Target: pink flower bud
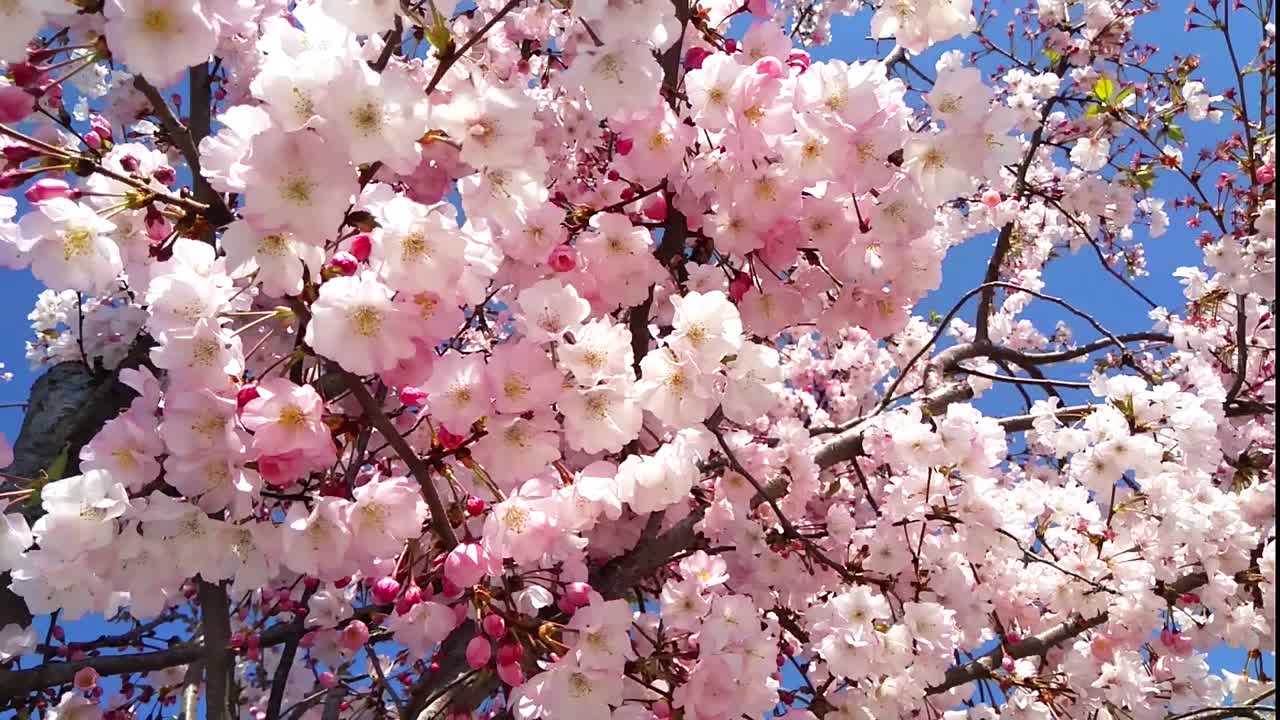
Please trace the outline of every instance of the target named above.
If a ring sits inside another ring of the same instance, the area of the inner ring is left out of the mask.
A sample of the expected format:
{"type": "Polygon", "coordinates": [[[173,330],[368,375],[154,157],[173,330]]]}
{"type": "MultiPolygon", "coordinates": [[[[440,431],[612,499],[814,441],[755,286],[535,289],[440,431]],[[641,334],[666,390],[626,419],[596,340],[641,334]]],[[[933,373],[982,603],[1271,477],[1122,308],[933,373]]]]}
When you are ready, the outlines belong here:
{"type": "Polygon", "coordinates": [[[798,69],[802,72],[808,69],[811,63],[811,58],[807,51],[797,48],[791,50],[787,59],[787,64],[791,67],[798,69]]]}
{"type": "Polygon", "coordinates": [[[370,631],[365,623],[359,620],[354,620],[344,627],[340,635],[340,643],[346,650],[355,651],[363,647],[368,640],[370,635],[370,631]]]}
{"type": "Polygon", "coordinates": [[[499,677],[504,683],[513,688],[521,686],[525,680],[524,672],[520,666],[515,664],[499,664],[497,670],[499,677]]]}
{"type": "Polygon", "coordinates": [[[385,605],[395,602],[400,590],[400,584],[394,577],[386,576],[376,581],[371,588],[372,599],[376,604],[385,605]]]}
{"type": "Polygon", "coordinates": [[[630,138],[619,137],[616,141],[614,147],[617,154],[624,157],[630,153],[634,145],[634,140],[630,138]]]}
{"type": "Polygon", "coordinates": [[[349,245],[349,252],[354,258],[360,262],[367,262],[370,256],[372,247],[372,237],[367,233],[361,233],[351,238],[349,245]]]}
{"type": "Polygon", "coordinates": [[[1002,199],[1000,193],[992,189],[988,189],[982,193],[981,200],[982,204],[989,208],[994,208],[999,205],[1002,199]]]}
{"type": "Polygon", "coordinates": [[[73,681],[76,688],[82,691],[87,691],[93,688],[97,685],[99,674],[93,667],[83,667],[75,673],[73,681]]]}
{"type": "Polygon", "coordinates": [[[643,215],[648,219],[654,222],[665,222],[667,217],[667,201],[665,195],[659,192],[645,199],[642,208],[643,215]]]}
{"type": "Polygon", "coordinates": [[[461,446],[465,439],[465,436],[453,433],[442,424],[437,430],[437,439],[442,447],[446,450],[453,450],[461,446]]]}
{"type": "Polygon", "coordinates": [[[469,516],[473,517],[477,517],[483,514],[487,508],[486,502],[481,498],[470,494],[464,501],[464,506],[469,516]]]}
{"type": "Polygon", "coordinates": [[[426,404],[427,398],[427,393],[417,387],[411,386],[405,386],[399,393],[399,400],[401,404],[407,407],[421,408],[426,404]]]}
{"type": "Polygon", "coordinates": [[[496,639],[501,638],[505,633],[506,628],[504,618],[496,613],[490,613],[484,617],[481,623],[481,627],[484,633],[490,637],[496,639]]]}
{"type": "Polygon", "coordinates": [[[1269,163],[1257,169],[1256,174],[1257,182],[1264,185],[1272,183],[1276,177],[1275,165],[1273,163],[1269,163]]]}
{"type": "Polygon", "coordinates": [[[14,63],[9,66],[9,71],[15,85],[24,89],[33,87],[39,84],[45,76],[45,71],[38,67],[29,63],[14,63]]]}
{"type": "Polygon", "coordinates": [[[724,43],[724,48],[726,52],[731,54],[737,51],[738,46],[737,41],[731,38],[727,38],[724,43]]]}
{"type": "Polygon", "coordinates": [[[576,253],[572,247],[563,244],[555,247],[551,252],[547,261],[549,266],[556,272],[569,272],[576,268],[577,264],[576,257],[576,253]]]}
{"type": "Polygon", "coordinates": [[[788,74],[786,68],[782,62],[774,57],[762,57],[753,64],[752,68],[755,73],[762,76],[777,80],[784,79],[788,74]]]}
{"type": "MultiPolygon", "coordinates": [[[[444,561],[444,579],[458,588],[472,587],[487,575],[496,571],[497,567],[487,549],[478,543],[460,543],[451,550],[444,561]]],[[[446,591],[445,595],[452,595],[456,593],[446,591]]]]}
{"type": "Polygon", "coordinates": [[[140,167],[140,161],[136,156],[129,154],[125,154],[119,161],[122,168],[127,172],[132,173],[137,171],[140,167]]]}
{"type": "Polygon", "coordinates": [[[492,650],[490,641],[486,638],[480,636],[476,636],[471,639],[466,648],[466,658],[469,666],[474,670],[478,670],[487,666],[492,656],[492,650]]]}
{"type": "Polygon", "coordinates": [[[35,98],[21,87],[13,86],[0,87],[0,122],[9,123],[21,122],[33,112],[35,107],[35,98]]]}
{"type": "Polygon", "coordinates": [[[338,275],[349,276],[354,275],[357,271],[359,266],[359,262],[357,258],[350,253],[343,251],[338,251],[330,261],[329,265],[338,275]]]}
{"type": "Polygon", "coordinates": [[[318,677],[318,682],[321,687],[328,689],[336,687],[339,682],[337,675],[330,671],[322,671],[318,677]]]}
{"type": "Polygon", "coordinates": [[[497,653],[497,661],[499,665],[510,664],[518,664],[523,657],[524,653],[523,645],[516,642],[510,642],[499,645],[497,653]]]}
{"type": "Polygon", "coordinates": [[[423,600],[423,594],[421,588],[416,585],[410,585],[404,592],[396,602],[396,610],[397,614],[402,615],[407,614],[409,611],[423,600]]]}
{"type": "Polygon", "coordinates": [[[177,179],[177,175],[175,169],[169,166],[165,165],[156,169],[151,175],[154,179],[167,186],[173,184],[177,179]]]}
{"type": "Polygon", "coordinates": [[[66,198],[75,199],[80,196],[80,191],[72,187],[63,180],[51,178],[43,178],[38,180],[24,192],[24,197],[30,202],[34,204],[58,198],[66,198]]]}
{"type": "Polygon", "coordinates": [[[692,70],[701,68],[706,58],[710,56],[712,52],[704,48],[698,47],[691,47],[686,52],[684,60],[685,69],[692,70]]]}
{"type": "Polygon", "coordinates": [[[567,585],[564,597],[577,607],[583,607],[590,603],[591,599],[592,587],[588,583],[582,582],[574,582],[567,585]]]}
{"type": "Polygon", "coordinates": [[[566,597],[559,597],[556,602],[556,607],[563,613],[567,615],[572,615],[576,613],[578,607],[566,597]]]}
{"type": "Polygon", "coordinates": [[[92,149],[101,149],[103,142],[103,138],[94,132],[87,132],[83,137],[85,144],[92,149]]]}
{"type": "Polygon", "coordinates": [[[109,120],[101,115],[93,114],[90,118],[90,125],[93,131],[104,137],[104,139],[110,139],[113,133],[113,128],[109,120]]]}
{"type": "Polygon", "coordinates": [[[11,163],[18,164],[38,156],[42,153],[29,146],[20,144],[12,144],[4,147],[2,152],[5,160],[11,163]]]}

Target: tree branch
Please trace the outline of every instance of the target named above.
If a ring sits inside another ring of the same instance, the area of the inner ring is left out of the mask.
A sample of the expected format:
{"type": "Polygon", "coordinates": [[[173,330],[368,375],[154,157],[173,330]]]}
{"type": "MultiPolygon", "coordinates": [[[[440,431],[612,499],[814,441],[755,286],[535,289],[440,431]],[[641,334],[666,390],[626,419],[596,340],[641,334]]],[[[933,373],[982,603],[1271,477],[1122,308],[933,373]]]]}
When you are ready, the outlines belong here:
{"type": "Polygon", "coordinates": [[[431,513],[430,522],[445,550],[451,550],[458,542],[449,520],[446,507],[432,481],[430,466],[413,450],[365,387],[360,378],[345,371],[341,371],[350,391],[360,405],[369,421],[408,467],[411,473],[419,483],[431,513]]]}
{"type": "Polygon", "coordinates": [[[206,698],[204,719],[209,720],[231,720],[228,692],[232,669],[228,647],[230,636],[230,604],[225,588],[221,585],[208,582],[201,578],[198,582],[198,596],[201,608],[201,621],[204,638],[203,656],[205,661],[205,674],[206,698]]]}

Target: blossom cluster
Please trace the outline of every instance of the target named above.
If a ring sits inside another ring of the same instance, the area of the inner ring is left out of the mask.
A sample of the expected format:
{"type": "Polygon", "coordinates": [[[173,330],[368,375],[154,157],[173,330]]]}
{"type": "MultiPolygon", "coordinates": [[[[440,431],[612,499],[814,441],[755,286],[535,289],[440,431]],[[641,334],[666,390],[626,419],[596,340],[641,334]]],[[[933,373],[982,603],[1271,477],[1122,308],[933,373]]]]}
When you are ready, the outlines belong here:
{"type": "Polygon", "coordinates": [[[1244,120],[1246,136],[1191,162],[1179,122],[1224,126],[1233,100],[1181,68],[1162,83],[1125,83],[1114,68],[1133,64],[1136,10],[1109,0],[1042,2],[1023,28],[1048,57],[990,68],[989,11],[958,0],[881,3],[869,13],[872,36],[895,43],[887,55],[848,62],[811,53],[858,4],[629,0],[392,3],[372,1],[13,0],[0,33],[0,181],[23,196],[0,204],[0,265],[29,272],[47,287],[30,314],[32,367],[78,362],[129,397],[55,464],[0,495],[0,572],[28,612],[66,623],[94,614],[136,620],[134,635],[77,645],[16,623],[0,629],[0,686],[46,718],[130,718],[203,692],[210,719],[234,704],[245,718],[382,716],[718,720],[731,717],[1155,718],[1247,697],[1274,642],[1274,146],[1244,120]],[[1187,306],[1139,313],[1140,331],[1119,336],[1049,285],[1049,267],[1066,253],[1090,257],[1144,301],[1145,249],[1181,211],[1219,231],[1199,240],[1200,266],[1177,269],[1187,306]],[[993,243],[987,274],[945,317],[920,315],[955,245],[993,243]],[[96,664],[100,647],[135,646],[166,623],[186,623],[202,657],[142,666],[96,664]],[[42,653],[72,673],[56,687],[25,687],[23,658],[42,653]],[[1251,653],[1252,675],[1213,673],[1205,652],[1223,642],[1251,653]],[[1151,192],[1156,172],[1188,180],[1200,198],[1170,204],[1151,192]],[[1212,203],[1192,162],[1233,169],[1212,203]],[[1023,390],[1024,414],[989,410],[1009,382],[1023,390]],[[969,53],[945,45],[973,32],[989,51],[969,53]],[[1042,304],[1073,319],[1047,329],[1042,304]],[[926,71],[919,54],[943,45],[926,71]]]}

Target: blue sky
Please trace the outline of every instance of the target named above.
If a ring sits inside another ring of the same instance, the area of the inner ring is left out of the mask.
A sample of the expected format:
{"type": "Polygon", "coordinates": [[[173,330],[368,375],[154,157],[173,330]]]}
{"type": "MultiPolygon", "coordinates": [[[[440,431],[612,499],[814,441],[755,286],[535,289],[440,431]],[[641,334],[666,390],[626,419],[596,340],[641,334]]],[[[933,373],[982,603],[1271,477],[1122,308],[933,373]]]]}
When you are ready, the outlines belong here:
{"type": "MultiPolygon", "coordinates": [[[[1126,289],[1104,273],[1091,249],[1053,261],[1045,274],[1047,293],[1065,295],[1117,333],[1150,329],[1145,306],[1126,289]]],[[[15,376],[10,383],[0,383],[0,404],[24,401],[36,375],[27,368],[22,342],[31,335],[26,316],[42,286],[28,273],[0,270],[0,336],[7,340],[0,347],[0,360],[15,376]]],[[[1218,93],[1232,81],[1224,52],[1220,52],[1220,37],[1208,32],[1185,35],[1183,5],[1175,4],[1137,21],[1136,35],[1158,41],[1178,37],[1152,60],[1156,67],[1166,64],[1172,52],[1198,51],[1204,61],[1195,76],[1206,81],[1211,93],[1218,93]]],[[[1179,266],[1200,264],[1200,253],[1193,241],[1199,231],[1184,228],[1185,217],[1174,214],[1168,234],[1146,244],[1150,275],[1135,281],[1145,293],[1170,310],[1179,313],[1184,305],[1180,286],[1170,273],[1179,266]]],[[[943,286],[920,304],[916,312],[927,317],[932,310],[944,314],[960,295],[980,283],[995,237],[977,237],[952,250],[944,263],[943,286]]],[[[885,55],[893,44],[865,41],[869,15],[864,12],[852,19],[838,19],[834,35],[839,42],[813,52],[815,59],[839,58],[852,61],[885,55]]],[[[1015,391],[1006,388],[989,393],[980,404],[990,414],[1016,414],[1022,412],[1023,401],[1015,391]]],[[[1037,302],[1027,314],[1047,334],[1058,319],[1067,319],[1060,310],[1037,302]]],[[[1243,664],[1243,653],[1225,648],[1210,653],[1213,667],[1239,672],[1243,664]]],[[[0,408],[0,430],[13,441],[21,424],[21,410],[0,408]]],[[[1185,128],[1192,147],[1222,134],[1223,127],[1194,126],[1185,128]]],[[[100,619],[77,623],[69,634],[89,639],[107,629],[100,619]]],[[[1156,195],[1169,198],[1187,191],[1176,181],[1164,176],[1157,181],[1156,195]]],[[[1089,365],[1067,365],[1054,369],[1054,377],[1083,380],[1089,365]]],[[[918,66],[931,74],[938,51],[932,51],[916,61],[918,66]]],[[[1093,339],[1093,332],[1074,325],[1078,341],[1093,339]]],[[[975,303],[971,302],[968,312],[959,316],[972,320],[975,303]]],[[[1268,661],[1268,671],[1274,674],[1274,657],[1268,661]]],[[[1136,229],[1139,238],[1146,240],[1143,229],[1136,229]]],[[[1077,402],[1087,397],[1076,395],[1077,402]]]]}

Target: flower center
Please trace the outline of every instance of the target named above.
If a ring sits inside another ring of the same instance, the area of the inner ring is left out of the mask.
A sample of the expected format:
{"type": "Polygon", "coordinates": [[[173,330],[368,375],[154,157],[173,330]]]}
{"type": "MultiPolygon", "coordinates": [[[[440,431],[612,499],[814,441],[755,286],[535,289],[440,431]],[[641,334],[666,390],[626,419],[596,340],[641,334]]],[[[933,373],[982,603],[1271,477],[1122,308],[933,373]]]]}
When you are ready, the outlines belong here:
{"type": "Polygon", "coordinates": [[[92,235],[87,229],[76,228],[66,233],[64,237],[63,246],[64,261],[70,261],[74,258],[81,257],[90,254],[92,249],[92,235]]]}
{"type": "Polygon", "coordinates": [[[306,423],[306,415],[297,405],[291,404],[287,404],[280,412],[278,419],[279,425],[285,429],[291,431],[295,431],[303,427],[306,423]]]}
{"type": "Polygon", "coordinates": [[[310,204],[316,184],[311,179],[300,175],[293,175],[285,178],[280,187],[280,195],[284,200],[297,205],[310,204]]]}
{"type": "Polygon", "coordinates": [[[382,124],[382,113],[374,104],[367,102],[355,108],[351,113],[351,120],[356,129],[366,136],[374,134],[379,130],[382,124]]]}
{"type": "Polygon", "coordinates": [[[366,305],[355,308],[350,314],[349,318],[354,331],[359,335],[366,338],[375,336],[379,333],[382,323],[382,313],[376,308],[366,305]]]}
{"type": "Polygon", "coordinates": [[[503,522],[508,528],[517,533],[523,533],[527,525],[528,517],[528,512],[521,508],[517,507],[509,507],[503,515],[503,522]]]}
{"type": "Polygon", "coordinates": [[[153,35],[165,35],[170,33],[173,29],[173,19],[168,9],[152,7],[143,12],[140,20],[141,28],[147,33],[153,35]]]}
{"type": "Polygon", "coordinates": [[[259,245],[259,253],[263,255],[277,257],[284,256],[290,247],[287,238],[281,234],[269,234],[262,238],[259,245]]]}
{"type": "Polygon", "coordinates": [[[423,233],[415,231],[406,235],[402,241],[402,254],[405,260],[410,261],[417,261],[429,255],[427,242],[423,233]]]}

